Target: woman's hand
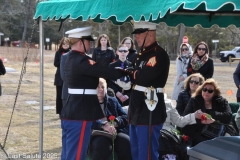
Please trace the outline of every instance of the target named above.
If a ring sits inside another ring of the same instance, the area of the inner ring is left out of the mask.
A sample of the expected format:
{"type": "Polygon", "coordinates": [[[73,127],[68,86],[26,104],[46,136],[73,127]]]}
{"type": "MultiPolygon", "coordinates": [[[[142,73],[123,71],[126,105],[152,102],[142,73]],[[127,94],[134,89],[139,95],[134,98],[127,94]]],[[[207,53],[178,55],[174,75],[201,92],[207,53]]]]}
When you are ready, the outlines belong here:
{"type": "Polygon", "coordinates": [[[116,130],[114,126],[110,125],[110,123],[108,122],[101,128],[105,129],[103,130],[106,131],[113,135],[116,134],[116,130]]]}
{"type": "Polygon", "coordinates": [[[122,102],[126,101],[129,97],[126,95],[121,94],[123,93],[117,92],[116,95],[120,100],[122,102]]]}
{"type": "Polygon", "coordinates": [[[178,80],[179,82],[184,81],[185,78],[181,75],[180,75],[178,80]]]}
{"type": "Polygon", "coordinates": [[[203,124],[210,124],[214,122],[215,120],[211,118],[209,119],[207,119],[200,122],[203,124]]]}
{"type": "Polygon", "coordinates": [[[196,111],[195,114],[195,118],[200,119],[201,119],[201,117],[203,113],[201,110],[202,109],[200,109],[196,111]]]}

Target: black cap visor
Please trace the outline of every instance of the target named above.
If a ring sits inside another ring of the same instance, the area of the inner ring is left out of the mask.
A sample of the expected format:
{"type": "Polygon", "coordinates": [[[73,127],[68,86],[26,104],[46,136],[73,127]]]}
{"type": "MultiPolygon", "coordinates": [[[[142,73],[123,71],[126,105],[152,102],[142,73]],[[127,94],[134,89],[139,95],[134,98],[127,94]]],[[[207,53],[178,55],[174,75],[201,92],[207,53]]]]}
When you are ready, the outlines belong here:
{"type": "Polygon", "coordinates": [[[143,33],[149,30],[147,29],[149,28],[137,28],[139,29],[135,29],[131,34],[138,34],[143,33]]]}
{"type": "Polygon", "coordinates": [[[91,37],[93,36],[83,36],[79,39],[84,39],[89,41],[93,41],[95,40],[91,37]]]}

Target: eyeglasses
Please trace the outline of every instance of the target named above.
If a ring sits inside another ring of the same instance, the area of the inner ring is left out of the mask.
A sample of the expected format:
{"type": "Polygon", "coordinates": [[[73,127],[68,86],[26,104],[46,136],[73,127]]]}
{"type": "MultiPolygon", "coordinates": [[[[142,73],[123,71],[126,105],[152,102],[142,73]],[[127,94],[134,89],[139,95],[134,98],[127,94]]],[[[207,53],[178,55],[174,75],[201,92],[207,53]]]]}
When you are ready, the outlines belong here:
{"type": "Polygon", "coordinates": [[[123,43],[129,45],[132,43],[123,43]]]}
{"type": "Polygon", "coordinates": [[[122,52],[127,53],[129,51],[125,50],[118,50],[118,52],[122,52]]]}
{"type": "Polygon", "coordinates": [[[203,50],[201,51],[206,51],[206,48],[196,48],[200,51],[203,50]]]}
{"type": "Polygon", "coordinates": [[[186,48],[182,48],[181,51],[188,51],[190,49],[186,48]]]}
{"type": "Polygon", "coordinates": [[[215,91],[210,89],[204,88],[203,88],[202,91],[204,92],[213,93],[215,91]]]}
{"type": "Polygon", "coordinates": [[[63,45],[70,45],[68,44],[64,42],[63,45]]]}
{"type": "Polygon", "coordinates": [[[198,81],[190,80],[189,83],[191,84],[195,83],[194,84],[198,85],[200,83],[198,81]]]}

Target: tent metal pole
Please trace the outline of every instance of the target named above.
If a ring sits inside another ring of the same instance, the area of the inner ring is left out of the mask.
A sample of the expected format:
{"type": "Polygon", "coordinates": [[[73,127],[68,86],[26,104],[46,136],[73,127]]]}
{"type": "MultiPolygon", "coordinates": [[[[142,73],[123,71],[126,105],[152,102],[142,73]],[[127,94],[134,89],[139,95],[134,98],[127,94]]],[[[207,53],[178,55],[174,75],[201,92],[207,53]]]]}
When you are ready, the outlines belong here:
{"type": "Polygon", "coordinates": [[[44,72],[43,67],[43,50],[44,46],[43,41],[44,34],[43,29],[43,22],[41,16],[39,19],[39,41],[40,57],[40,104],[39,121],[39,159],[42,160],[43,158],[43,105],[44,103],[43,98],[44,100],[43,92],[44,94],[43,85],[43,79],[44,77],[43,70],[44,72]]]}

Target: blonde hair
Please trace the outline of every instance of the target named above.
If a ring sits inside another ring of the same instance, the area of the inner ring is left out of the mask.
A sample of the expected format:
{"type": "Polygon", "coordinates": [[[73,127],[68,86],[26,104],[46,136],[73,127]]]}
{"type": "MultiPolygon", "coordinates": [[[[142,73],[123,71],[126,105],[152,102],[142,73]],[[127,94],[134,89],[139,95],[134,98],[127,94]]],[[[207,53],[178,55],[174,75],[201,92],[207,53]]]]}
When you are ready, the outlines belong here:
{"type": "Polygon", "coordinates": [[[128,47],[124,44],[119,44],[118,48],[117,46],[117,50],[118,52],[119,48],[124,47],[128,47]]]}
{"type": "Polygon", "coordinates": [[[70,44],[69,41],[70,43],[69,38],[65,37],[64,37],[60,40],[59,44],[60,42],[59,46],[59,50],[60,48],[61,50],[63,43],[70,44]]]}
{"type": "Polygon", "coordinates": [[[70,46],[80,41],[80,39],[76,38],[69,38],[69,42],[70,46]]]}
{"type": "Polygon", "coordinates": [[[107,84],[105,79],[103,78],[99,78],[99,84],[102,83],[104,87],[105,93],[107,93],[107,84]]]}
{"type": "Polygon", "coordinates": [[[192,97],[196,97],[197,95],[201,95],[202,91],[203,88],[207,85],[212,85],[214,88],[214,95],[220,96],[221,94],[220,88],[217,83],[213,78],[209,78],[211,79],[207,79],[202,85],[198,87],[192,97]]]}
{"type": "Polygon", "coordinates": [[[198,77],[199,79],[199,85],[202,85],[205,80],[203,76],[199,73],[196,73],[192,74],[185,79],[184,83],[184,87],[186,90],[190,90],[190,81],[192,77],[198,77]]]}

